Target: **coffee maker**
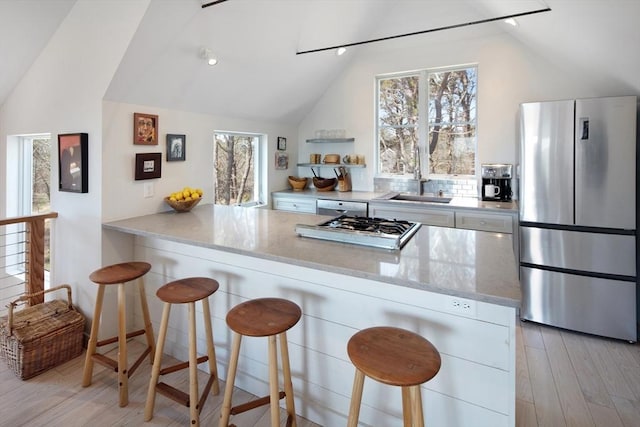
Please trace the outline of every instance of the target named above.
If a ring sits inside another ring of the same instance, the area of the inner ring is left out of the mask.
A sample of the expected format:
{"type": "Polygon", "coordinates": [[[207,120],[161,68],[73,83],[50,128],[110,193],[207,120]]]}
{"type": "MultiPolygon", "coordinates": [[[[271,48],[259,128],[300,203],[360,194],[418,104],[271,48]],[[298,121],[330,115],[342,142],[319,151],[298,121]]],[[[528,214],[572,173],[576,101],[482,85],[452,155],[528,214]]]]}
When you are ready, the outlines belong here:
{"type": "Polygon", "coordinates": [[[512,170],[513,166],[510,164],[482,164],[481,166],[482,184],[481,189],[483,201],[511,201],[513,196],[512,189],[512,170]]]}

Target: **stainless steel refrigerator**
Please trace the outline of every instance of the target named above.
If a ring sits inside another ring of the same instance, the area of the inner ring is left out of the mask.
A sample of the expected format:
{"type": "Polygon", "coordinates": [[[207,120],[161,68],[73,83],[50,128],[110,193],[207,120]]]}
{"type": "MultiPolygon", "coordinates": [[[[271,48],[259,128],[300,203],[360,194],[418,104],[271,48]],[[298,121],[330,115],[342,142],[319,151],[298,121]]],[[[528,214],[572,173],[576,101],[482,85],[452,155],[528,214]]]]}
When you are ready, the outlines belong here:
{"type": "Polygon", "coordinates": [[[637,287],[636,190],[637,100],[635,96],[627,96],[521,104],[520,109],[520,274],[523,296],[520,318],[576,331],[631,341],[637,341],[637,287]]]}

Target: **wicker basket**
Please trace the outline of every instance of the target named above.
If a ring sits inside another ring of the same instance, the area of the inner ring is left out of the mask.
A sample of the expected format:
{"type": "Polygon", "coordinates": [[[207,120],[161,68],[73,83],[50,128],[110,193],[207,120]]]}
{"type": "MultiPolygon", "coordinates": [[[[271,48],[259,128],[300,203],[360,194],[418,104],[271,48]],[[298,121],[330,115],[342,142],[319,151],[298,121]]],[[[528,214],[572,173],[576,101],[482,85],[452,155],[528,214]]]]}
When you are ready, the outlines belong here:
{"type": "Polygon", "coordinates": [[[85,321],[84,317],[73,307],[70,286],[62,285],[35,294],[25,295],[10,303],[8,315],[0,318],[0,356],[5,359],[10,369],[21,379],[28,379],[76,357],[82,353],[83,336],[85,321]],[[29,298],[60,289],[67,289],[67,301],[59,299],[24,308],[14,314],[14,309],[19,303],[27,301],[29,298]]]}
{"type": "Polygon", "coordinates": [[[187,201],[182,200],[178,201],[173,201],[166,197],[164,199],[165,202],[178,212],[188,212],[200,202],[202,198],[194,199],[187,201]]]}

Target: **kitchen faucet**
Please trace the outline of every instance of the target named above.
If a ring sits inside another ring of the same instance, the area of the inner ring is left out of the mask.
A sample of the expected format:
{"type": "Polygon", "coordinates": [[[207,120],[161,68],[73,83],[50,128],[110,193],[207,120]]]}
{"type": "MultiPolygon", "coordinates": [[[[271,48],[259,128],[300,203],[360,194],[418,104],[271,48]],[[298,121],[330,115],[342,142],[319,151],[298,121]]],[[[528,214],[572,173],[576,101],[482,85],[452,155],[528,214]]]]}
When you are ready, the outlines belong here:
{"type": "Polygon", "coordinates": [[[416,144],[414,148],[414,179],[419,181],[420,179],[421,181],[421,163],[419,146],[416,144]]]}

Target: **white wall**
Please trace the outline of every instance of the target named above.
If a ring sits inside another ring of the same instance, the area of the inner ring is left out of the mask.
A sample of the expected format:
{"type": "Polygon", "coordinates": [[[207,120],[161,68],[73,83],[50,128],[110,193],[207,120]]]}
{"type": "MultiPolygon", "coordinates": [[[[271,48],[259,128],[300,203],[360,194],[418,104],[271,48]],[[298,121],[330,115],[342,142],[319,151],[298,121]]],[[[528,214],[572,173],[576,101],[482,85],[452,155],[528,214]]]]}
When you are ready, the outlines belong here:
{"type": "MultiPolygon", "coordinates": [[[[52,209],[60,215],[55,221],[55,234],[52,239],[52,284],[69,283],[73,288],[75,301],[90,318],[95,299],[95,287],[88,279],[90,272],[102,264],[100,245],[101,240],[102,178],[102,98],[121,59],[148,5],[148,0],[121,1],[78,0],[47,46],[14,90],[0,111],[0,142],[4,145],[10,135],[48,132],[52,134],[52,160],[57,159],[57,137],[58,133],[83,132],[89,133],[89,193],[82,194],[58,192],[58,161],[52,161],[51,190],[52,209]]],[[[1,161],[6,162],[4,148],[1,161]]]]}
{"type": "MultiPolygon", "coordinates": [[[[587,81],[580,81],[580,76],[563,72],[555,65],[538,56],[507,34],[499,34],[471,40],[448,40],[444,43],[428,43],[419,37],[372,45],[357,52],[345,72],[338,77],[299,127],[299,141],[312,138],[316,129],[346,129],[348,136],[355,137],[353,147],[338,147],[334,144],[324,147],[314,144],[300,144],[299,162],[308,162],[309,153],[331,150],[360,153],[366,156],[367,168],[352,170],[353,190],[373,190],[374,164],[374,152],[377,139],[375,135],[375,77],[381,74],[465,64],[478,64],[478,163],[495,162],[517,163],[517,107],[521,102],[578,97],[602,96],[607,94],[598,93],[587,81]]],[[[305,176],[309,174],[308,168],[300,168],[299,174],[305,176]]]]}
{"type": "Polygon", "coordinates": [[[103,145],[102,160],[105,171],[102,184],[103,210],[103,221],[108,221],[163,211],[171,209],[163,200],[165,196],[186,186],[203,188],[204,194],[203,203],[213,203],[213,133],[218,130],[256,133],[268,136],[261,147],[262,161],[266,169],[267,192],[264,202],[270,202],[269,192],[288,188],[287,177],[295,168],[293,164],[297,156],[297,147],[293,142],[296,135],[296,128],[289,125],[266,123],[137,105],[103,101],[103,145]],[[133,112],[158,114],[158,146],[133,145],[133,112]],[[134,181],[135,153],[162,152],[161,179],[134,181]],[[166,162],[166,133],[186,134],[186,161],[166,162]],[[287,150],[291,158],[289,170],[275,170],[274,160],[278,135],[288,139],[287,150]],[[149,183],[153,186],[154,197],[144,198],[144,185],[149,183]]]}

